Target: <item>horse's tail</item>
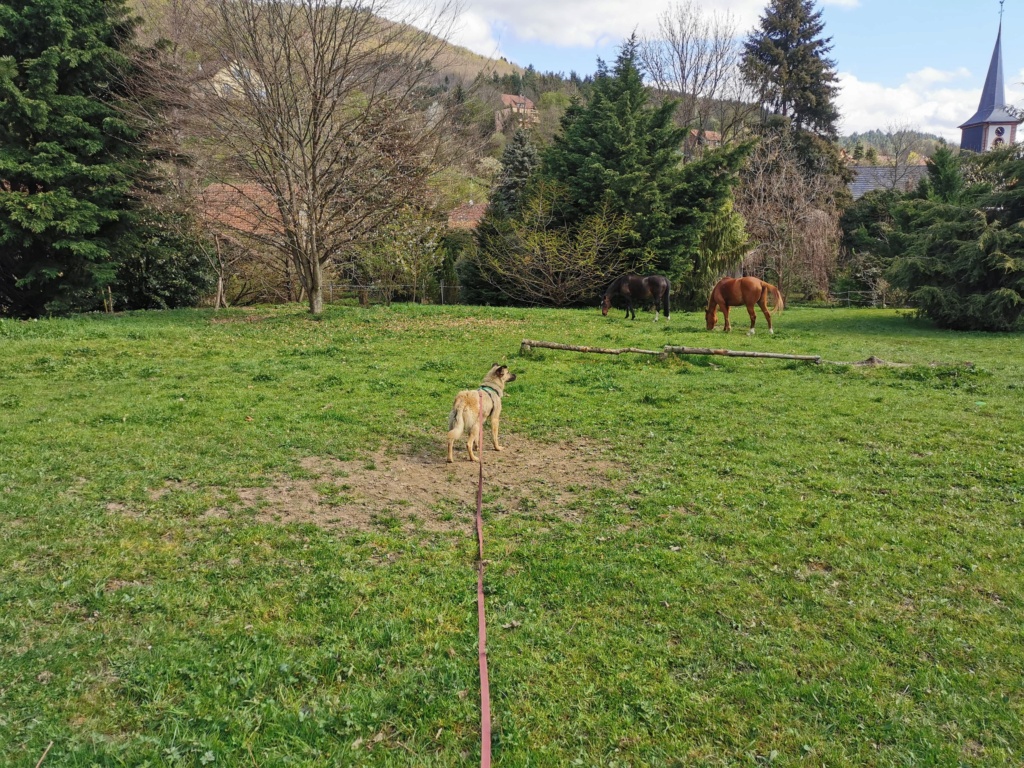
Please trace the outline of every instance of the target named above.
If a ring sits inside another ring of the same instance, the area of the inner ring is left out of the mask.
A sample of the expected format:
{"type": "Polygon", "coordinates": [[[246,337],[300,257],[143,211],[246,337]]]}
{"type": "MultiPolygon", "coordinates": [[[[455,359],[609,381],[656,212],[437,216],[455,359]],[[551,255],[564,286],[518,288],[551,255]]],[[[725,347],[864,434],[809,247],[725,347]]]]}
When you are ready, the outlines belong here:
{"type": "Polygon", "coordinates": [[[775,304],[774,311],[781,313],[784,309],[784,300],[780,290],[776,286],[763,281],[762,280],[763,289],[769,293],[774,292],[775,296],[775,304]]]}
{"type": "Polygon", "coordinates": [[[665,319],[668,320],[670,316],[670,299],[671,287],[670,282],[666,277],[664,287],[664,292],[662,297],[663,301],[663,311],[665,319]]]}

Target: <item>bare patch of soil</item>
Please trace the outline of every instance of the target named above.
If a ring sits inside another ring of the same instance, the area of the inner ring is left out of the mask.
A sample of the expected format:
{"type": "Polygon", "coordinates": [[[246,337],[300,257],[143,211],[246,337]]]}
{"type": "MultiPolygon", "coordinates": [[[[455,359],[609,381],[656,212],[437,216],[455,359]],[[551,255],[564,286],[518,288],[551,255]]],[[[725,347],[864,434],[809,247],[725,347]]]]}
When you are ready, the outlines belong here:
{"type": "MultiPolygon", "coordinates": [[[[377,527],[437,532],[460,530],[471,536],[479,466],[467,460],[463,442],[454,464],[446,464],[443,444],[431,455],[410,455],[383,450],[366,459],[350,461],[311,457],[301,463],[312,479],[275,478],[269,487],[240,489],[237,493],[245,506],[257,509],[256,518],[264,522],[311,523],[328,528],[367,530],[377,527]]],[[[503,451],[486,450],[484,457],[484,509],[493,512],[512,512],[558,516],[572,520],[582,513],[574,507],[578,497],[592,489],[607,486],[626,470],[610,458],[602,446],[581,441],[554,444],[540,443],[512,435],[502,437],[503,451]]],[[[210,514],[223,514],[220,508],[210,514]]]]}
{"type": "Polygon", "coordinates": [[[210,318],[210,324],[225,324],[248,323],[259,323],[269,318],[271,316],[251,315],[244,316],[218,317],[210,318]]]}

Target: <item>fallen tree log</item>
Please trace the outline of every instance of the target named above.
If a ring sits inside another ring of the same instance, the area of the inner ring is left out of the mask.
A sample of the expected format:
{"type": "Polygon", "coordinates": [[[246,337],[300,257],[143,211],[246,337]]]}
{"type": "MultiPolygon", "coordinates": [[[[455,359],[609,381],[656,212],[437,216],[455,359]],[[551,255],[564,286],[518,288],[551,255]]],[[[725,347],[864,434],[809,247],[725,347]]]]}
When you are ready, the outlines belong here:
{"type": "Polygon", "coordinates": [[[621,348],[609,348],[569,345],[551,342],[523,339],[521,346],[521,352],[529,352],[533,347],[588,353],[617,355],[629,353],[664,356],[665,352],[661,350],[647,350],[633,347],[621,348]]]}
{"type": "Polygon", "coordinates": [[[822,360],[821,356],[811,355],[800,355],[751,351],[740,351],[724,349],[702,348],[666,345],[664,349],[666,353],[686,355],[717,355],[721,356],[778,359],[799,360],[820,364],[822,360]]]}
{"type": "Polygon", "coordinates": [[[617,355],[628,353],[651,355],[664,358],[671,354],[684,355],[719,356],[800,360],[819,364],[823,361],[820,356],[798,355],[750,351],[737,351],[733,350],[666,345],[662,350],[648,350],[630,347],[622,348],[607,348],[571,345],[536,340],[524,339],[521,345],[521,352],[528,352],[535,348],[550,349],[588,353],[617,355]]]}

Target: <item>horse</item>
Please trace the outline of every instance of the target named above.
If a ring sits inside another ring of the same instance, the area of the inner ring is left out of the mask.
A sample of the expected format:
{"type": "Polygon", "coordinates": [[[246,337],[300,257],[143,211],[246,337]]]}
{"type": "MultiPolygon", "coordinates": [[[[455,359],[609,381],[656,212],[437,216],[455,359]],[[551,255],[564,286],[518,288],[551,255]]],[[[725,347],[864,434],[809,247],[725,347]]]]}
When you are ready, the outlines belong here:
{"type": "Polygon", "coordinates": [[[663,310],[666,321],[670,319],[669,299],[670,295],[670,282],[666,277],[659,275],[640,276],[632,274],[628,274],[615,279],[609,286],[604,295],[601,305],[602,315],[606,317],[614,298],[623,298],[626,304],[626,316],[635,319],[634,303],[642,304],[653,300],[655,316],[654,321],[658,321],[659,305],[663,310]]]}
{"type": "Polygon", "coordinates": [[[749,276],[740,278],[723,278],[713,288],[706,311],[707,330],[713,330],[717,322],[717,311],[720,306],[723,311],[725,324],[723,329],[727,332],[731,330],[729,315],[729,307],[745,305],[750,317],[750,329],[747,335],[753,335],[755,331],[756,316],[754,309],[755,302],[760,306],[767,322],[770,334],[774,334],[772,323],[772,317],[767,305],[767,299],[770,292],[775,293],[775,311],[782,312],[784,308],[783,296],[777,287],[755,277],[749,276]]]}

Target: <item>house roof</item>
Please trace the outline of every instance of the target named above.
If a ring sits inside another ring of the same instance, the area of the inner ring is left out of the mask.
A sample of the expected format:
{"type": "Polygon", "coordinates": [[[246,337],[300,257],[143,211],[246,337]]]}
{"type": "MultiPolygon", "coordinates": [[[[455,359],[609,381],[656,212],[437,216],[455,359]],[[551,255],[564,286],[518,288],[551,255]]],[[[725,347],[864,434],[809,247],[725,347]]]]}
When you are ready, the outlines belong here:
{"type": "Polygon", "coordinates": [[[698,131],[698,129],[691,129],[689,133],[693,139],[703,138],[704,141],[713,143],[716,142],[720,143],[722,140],[722,136],[720,132],[710,130],[698,131]]]}
{"type": "Polygon", "coordinates": [[[900,168],[900,178],[894,180],[894,169],[890,166],[853,166],[855,177],[849,188],[854,199],[858,199],[866,193],[880,189],[895,189],[899,191],[907,191],[915,188],[922,178],[927,176],[927,165],[909,165],[900,168]]]}
{"type": "Polygon", "coordinates": [[[461,205],[452,210],[449,214],[448,219],[448,228],[455,230],[471,230],[476,228],[482,219],[488,206],[486,203],[476,204],[471,202],[461,205]]]}
{"type": "Polygon", "coordinates": [[[238,233],[262,236],[271,236],[280,233],[279,210],[270,192],[260,184],[234,184],[214,183],[205,188],[201,194],[202,202],[202,215],[210,223],[238,233]]]}
{"type": "Polygon", "coordinates": [[[508,107],[516,107],[522,109],[531,110],[535,109],[534,103],[529,99],[523,96],[507,94],[502,94],[501,98],[503,106],[508,107]]]}
{"type": "Polygon", "coordinates": [[[1006,104],[1002,64],[1001,43],[1001,21],[988,72],[977,112],[959,128],[965,128],[982,124],[993,123],[1020,123],[1021,121],[1007,111],[1006,104]]]}

